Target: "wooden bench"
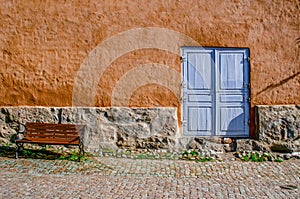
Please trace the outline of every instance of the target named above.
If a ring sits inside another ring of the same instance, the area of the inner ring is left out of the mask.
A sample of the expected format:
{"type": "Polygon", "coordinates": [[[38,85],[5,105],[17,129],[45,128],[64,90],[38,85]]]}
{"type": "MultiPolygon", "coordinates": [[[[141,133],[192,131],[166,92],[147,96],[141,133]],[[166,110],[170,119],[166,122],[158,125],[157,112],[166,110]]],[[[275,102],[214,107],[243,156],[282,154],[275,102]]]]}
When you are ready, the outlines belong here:
{"type": "Polygon", "coordinates": [[[25,128],[25,132],[23,132],[23,138],[15,140],[17,147],[16,154],[16,158],[18,158],[18,154],[21,147],[22,149],[24,143],[36,144],[51,145],[75,145],[79,146],[80,151],[78,160],[80,161],[80,157],[84,154],[84,150],[82,138],[81,134],[82,135],[85,125],[71,124],[59,124],[39,123],[35,123],[29,122],[31,123],[26,123],[25,128]]]}

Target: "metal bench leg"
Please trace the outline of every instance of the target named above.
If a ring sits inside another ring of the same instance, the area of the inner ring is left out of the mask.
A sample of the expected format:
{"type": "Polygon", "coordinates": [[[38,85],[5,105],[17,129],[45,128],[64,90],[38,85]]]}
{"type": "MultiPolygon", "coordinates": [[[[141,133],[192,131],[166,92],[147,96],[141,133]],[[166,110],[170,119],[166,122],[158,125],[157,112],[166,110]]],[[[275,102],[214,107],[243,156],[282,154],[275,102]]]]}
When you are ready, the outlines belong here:
{"type": "Polygon", "coordinates": [[[17,160],[18,158],[18,154],[20,150],[20,148],[23,148],[23,144],[16,144],[17,146],[15,157],[17,160]]]}
{"type": "Polygon", "coordinates": [[[84,157],[84,147],[81,141],[79,144],[80,153],[79,151],[79,155],[78,160],[80,162],[81,157],[84,157]]]}

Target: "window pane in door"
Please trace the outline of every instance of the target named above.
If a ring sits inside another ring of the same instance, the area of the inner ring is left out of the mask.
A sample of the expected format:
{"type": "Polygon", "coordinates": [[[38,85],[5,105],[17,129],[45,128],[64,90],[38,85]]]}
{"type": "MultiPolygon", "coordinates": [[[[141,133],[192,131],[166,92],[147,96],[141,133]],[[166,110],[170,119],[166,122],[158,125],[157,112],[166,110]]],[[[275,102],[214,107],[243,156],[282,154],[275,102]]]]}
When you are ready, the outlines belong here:
{"type": "Polygon", "coordinates": [[[237,53],[220,53],[220,61],[219,65],[220,77],[220,88],[223,89],[242,89],[243,87],[243,54],[237,53]]]}
{"type": "Polygon", "coordinates": [[[188,75],[187,80],[188,78],[188,88],[191,89],[210,89],[211,87],[211,73],[212,65],[211,54],[209,53],[188,53],[188,68],[187,66],[188,75]]]}

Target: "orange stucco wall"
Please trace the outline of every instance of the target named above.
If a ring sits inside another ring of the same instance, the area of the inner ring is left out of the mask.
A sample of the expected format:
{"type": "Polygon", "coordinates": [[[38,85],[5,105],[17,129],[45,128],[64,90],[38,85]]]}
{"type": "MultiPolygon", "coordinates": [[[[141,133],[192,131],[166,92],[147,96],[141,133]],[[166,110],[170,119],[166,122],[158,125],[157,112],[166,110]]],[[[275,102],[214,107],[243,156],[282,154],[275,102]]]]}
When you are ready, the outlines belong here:
{"type": "MultiPolygon", "coordinates": [[[[230,47],[246,47],[250,49],[251,59],[250,64],[252,120],[254,116],[253,107],[258,104],[300,104],[300,87],[299,44],[296,39],[300,37],[300,3],[296,0],[283,1],[279,0],[265,1],[234,0],[230,1],[216,0],[185,0],[163,1],[158,0],[124,1],[98,1],[94,0],[86,1],[73,0],[59,1],[6,1],[2,0],[0,6],[0,106],[17,106],[21,105],[38,106],[72,106],[74,82],[77,74],[85,60],[95,48],[108,39],[120,33],[137,28],[146,28],[150,27],[163,28],[178,32],[189,37],[203,46],[230,47]]],[[[181,64],[179,55],[161,49],[149,48],[135,50],[121,54],[118,58],[113,60],[101,75],[93,100],[94,106],[112,106],[113,90],[120,79],[131,70],[142,65],[155,63],[167,66],[180,74],[181,70],[181,64]]],[[[120,103],[129,106],[177,106],[180,114],[180,98],[167,87],[150,82],[149,83],[138,86],[127,101],[120,103]]],[[[120,45],[134,45],[134,40],[124,42],[120,45]]],[[[117,48],[117,44],[109,48],[117,48]]],[[[100,59],[96,64],[102,64],[100,59]]],[[[91,78],[87,75],[87,81],[91,78]]]]}

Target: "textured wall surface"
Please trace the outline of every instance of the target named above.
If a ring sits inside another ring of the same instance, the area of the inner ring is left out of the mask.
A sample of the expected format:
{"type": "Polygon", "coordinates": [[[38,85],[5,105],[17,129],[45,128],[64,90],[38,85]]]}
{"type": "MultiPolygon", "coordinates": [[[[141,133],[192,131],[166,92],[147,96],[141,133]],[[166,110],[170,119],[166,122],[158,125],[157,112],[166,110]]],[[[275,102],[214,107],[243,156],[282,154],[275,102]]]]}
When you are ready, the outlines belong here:
{"type": "Polygon", "coordinates": [[[293,152],[295,151],[300,152],[300,107],[296,105],[292,105],[280,106],[257,106],[257,126],[258,140],[269,148],[273,151],[284,152],[293,152]]]}
{"type": "Polygon", "coordinates": [[[197,0],[167,1],[153,0],[131,1],[133,0],[115,1],[108,0],[102,1],[91,0],[87,1],[72,0],[62,1],[36,1],[32,0],[20,1],[10,1],[0,0],[0,106],[50,106],[54,107],[71,106],[88,96],[93,96],[89,105],[104,107],[116,105],[139,107],[154,107],[158,106],[171,107],[176,107],[180,117],[180,94],[176,88],[180,90],[181,66],[179,54],[179,49],[170,47],[169,43],[173,41],[177,45],[193,45],[225,47],[249,47],[251,56],[251,93],[252,121],[254,121],[254,106],[258,104],[300,104],[300,89],[299,44],[296,40],[300,37],[299,24],[300,3],[296,0],[253,1],[245,0],[228,1],[218,0],[211,1],[197,0]],[[149,34],[129,35],[126,40],[116,41],[131,30],[150,27],[168,30],[161,35],[161,40],[156,40],[155,34],[151,35],[151,28],[149,34]],[[144,66],[151,67],[155,68],[162,67],[158,71],[153,69],[153,73],[164,74],[169,71],[171,82],[163,82],[164,78],[160,79],[153,79],[154,74],[146,76],[136,71],[144,66]],[[83,95],[74,100],[74,92],[75,84],[84,84],[90,81],[94,81],[95,89],[90,92],[89,87],[79,92],[83,95]],[[105,62],[105,67],[101,73],[94,70],[83,71],[81,79],[77,79],[79,72],[85,66],[90,65],[96,68],[102,67],[105,62]],[[122,90],[123,82],[139,82],[128,86],[129,90],[122,90]],[[173,31],[178,32],[180,36],[169,37],[173,31]],[[93,60],[93,55],[101,55],[99,59],[93,60]],[[157,48],[164,45],[172,49],[157,48]]]}

